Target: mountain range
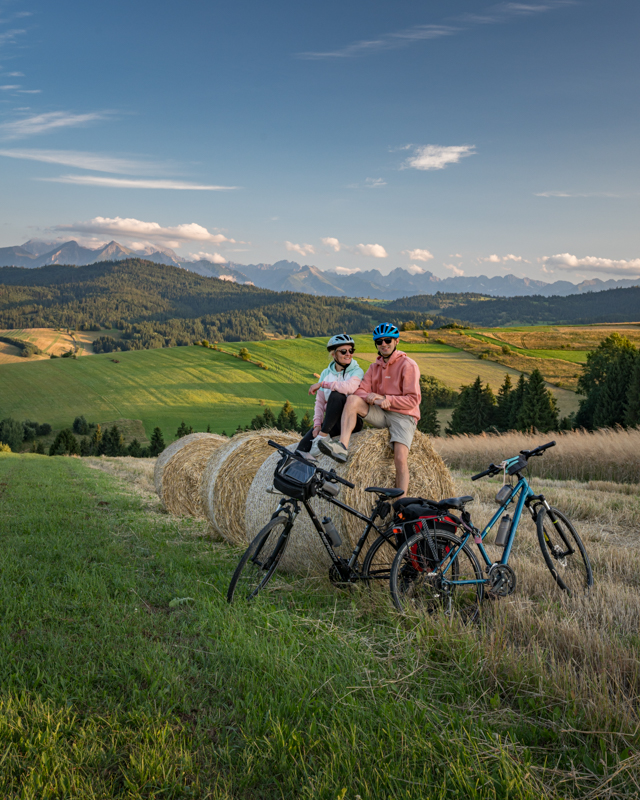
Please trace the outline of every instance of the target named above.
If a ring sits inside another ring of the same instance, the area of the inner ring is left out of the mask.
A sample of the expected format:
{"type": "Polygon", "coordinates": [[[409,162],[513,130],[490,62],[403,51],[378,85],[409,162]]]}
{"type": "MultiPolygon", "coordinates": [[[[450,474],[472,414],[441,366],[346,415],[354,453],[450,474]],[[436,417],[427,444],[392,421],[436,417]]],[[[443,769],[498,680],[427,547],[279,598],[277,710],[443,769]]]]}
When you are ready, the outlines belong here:
{"type": "Polygon", "coordinates": [[[565,296],[640,285],[640,278],[616,280],[589,279],[576,284],[569,281],[546,282],[527,278],[520,278],[512,274],[490,278],[486,276],[456,276],[442,279],[427,271],[416,273],[398,267],[385,276],[377,269],[345,274],[284,260],[271,264],[215,264],[207,260],[189,261],[179,256],[171,249],[162,247],[133,250],[113,241],[98,249],[85,248],[73,240],[62,243],[32,239],[19,246],[0,248],[0,266],[15,266],[33,268],[54,264],[81,266],[102,261],[110,261],[139,257],[158,263],[175,265],[202,275],[278,291],[292,291],[322,296],[371,298],[385,300],[394,300],[411,295],[443,293],[474,293],[492,297],[553,296],[565,296]]]}

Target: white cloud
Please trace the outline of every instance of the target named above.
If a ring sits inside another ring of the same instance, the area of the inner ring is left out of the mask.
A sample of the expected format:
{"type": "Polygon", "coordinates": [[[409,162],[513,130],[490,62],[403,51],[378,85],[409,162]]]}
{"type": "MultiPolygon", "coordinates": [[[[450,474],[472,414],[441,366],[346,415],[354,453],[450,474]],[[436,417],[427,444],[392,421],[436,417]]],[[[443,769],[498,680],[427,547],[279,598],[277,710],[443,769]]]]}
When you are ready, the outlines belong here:
{"type": "Polygon", "coordinates": [[[384,179],[380,178],[366,178],[363,184],[351,184],[346,188],[351,188],[355,189],[360,188],[379,188],[387,185],[387,183],[384,179]]]}
{"type": "Polygon", "coordinates": [[[215,264],[228,264],[228,259],[218,253],[209,254],[209,253],[202,251],[197,253],[192,254],[192,257],[197,260],[205,260],[215,264]]]}
{"type": "Polygon", "coordinates": [[[410,264],[409,266],[405,268],[409,273],[413,275],[419,274],[423,274],[427,271],[425,269],[415,264],[410,264]]]}
{"type": "Polygon", "coordinates": [[[450,254],[449,257],[451,258],[455,258],[460,259],[463,257],[462,254],[457,253],[455,254],[450,254]]]}
{"type": "Polygon", "coordinates": [[[240,188],[232,186],[206,185],[184,181],[160,179],[115,178],[102,176],[82,175],[67,175],[54,178],[36,178],[40,181],[77,185],[96,186],[111,188],[159,189],[168,190],[226,191],[240,188]]]}
{"type": "Polygon", "coordinates": [[[444,264],[445,268],[453,273],[453,275],[457,277],[465,275],[464,274],[464,270],[453,264],[444,264]]]}
{"type": "Polygon", "coordinates": [[[194,223],[181,224],[174,227],[164,227],[155,222],[146,222],[131,218],[111,218],[97,217],[87,221],[55,226],[53,230],[105,235],[112,237],[144,239],[152,242],[161,241],[171,247],[179,247],[183,242],[192,241],[198,241],[216,244],[236,241],[221,234],[212,234],[206,228],[194,223]]]}
{"type": "Polygon", "coordinates": [[[121,158],[81,151],[50,150],[40,149],[14,149],[0,149],[0,156],[17,159],[30,160],[45,163],[57,164],[82,169],[125,174],[144,174],[150,171],[160,169],[160,165],[138,160],[121,158]]]}
{"type": "Polygon", "coordinates": [[[107,118],[107,112],[96,112],[81,114],[74,114],[66,112],[50,112],[0,124],[0,134],[7,139],[15,139],[38,134],[61,128],[82,126],[88,123],[107,118]]]}
{"type": "Polygon", "coordinates": [[[445,168],[447,165],[458,163],[462,158],[476,154],[475,145],[450,146],[430,145],[418,146],[414,148],[414,155],[410,157],[401,165],[401,169],[413,168],[420,170],[436,170],[445,168]]]}
{"type": "Polygon", "coordinates": [[[333,237],[325,237],[321,239],[321,240],[324,245],[332,249],[336,252],[338,252],[341,250],[342,246],[338,239],[333,237]]]}
{"type": "Polygon", "coordinates": [[[8,44],[14,43],[17,36],[27,33],[25,29],[12,29],[0,34],[0,46],[8,44]]]}
{"type": "Polygon", "coordinates": [[[361,255],[377,258],[386,258],[388,255],[384,247],[378,244],[364,244],[360,243],[355,248],[355,252],[361,255]]]}
{"type": "Polygon", "coordinates": [[[605,192],[599,192],[577,193],[558,191],[548,191],[546,192],[535,193],[535,196],[549,198],[621,198],[627,195],[605,192]]]}
{"type": "Polygon", "coordinates": [[[500,263],[510,262],[525,263],[531,263],[522,257],[512,254],[508,254],[504,256],[499,256],[496,254],[489,255],[491,256],[481,258],[479,261],[499,264],[500,263]]]}
{"type": "Polygon", "coordinates": [[[8,91],[20,89],[22,87],[19,85],[0,85],[0,91],[8,91]]]}
{"type": "Polygon", "coordinates": [[[425,249],[415,249],[413,250],[406,250],[402,251],[403,254],[407,254],[411,260],[415,261],[419,261],[426,262],[434,258],[433,254],[429,251],[425,249]]]}
{"type": "Polygon", "coordinates": [[[336,266],[332,271],[340,275],[351,275],[362,271],[358,268],[348,268],[340,266],[336,266]]]}
{"type": "Polygon", "coordinates": [[[25,74],[21,72],[10,72],[4,74],[8,77],[25,77],[25,74]]]}
{"type": "Polygon", "coordinates": [[[640,277],[640,258],[629,260],[618,260],[595,257],[580,257],[567,253],[550,256],[542,258],[544,272],[552,272],[556,270],[590,272],[621,275],[628,275],[634,277],[640,277]]]}
{"type": "Polygon", "coordinates": [[[228,275],[221,275],[217,277],[220,280],[232,282],[236,282],[236,278],[234,276],[228,275]]]}
{"type": "Polygon", "coordinates": [[[308,255],[315,254],[315,246],[308,244],[296,244],[285,240],[285,246],[288,251],[295,252],[302,256],[306,256],[308,255]]]}
{"type": "Polygon", "coordinates": [[[322,52],[307,52],[297,53],[298,57],[312,60],[350,58],[365,55],[376,50],[391,49],[405,46],[414,41],[433,39],[451,35],[459,29],[446,25],[418,25],[403,31],[382,35],[375,39],[361,40],[335,50],[322,52]]]}

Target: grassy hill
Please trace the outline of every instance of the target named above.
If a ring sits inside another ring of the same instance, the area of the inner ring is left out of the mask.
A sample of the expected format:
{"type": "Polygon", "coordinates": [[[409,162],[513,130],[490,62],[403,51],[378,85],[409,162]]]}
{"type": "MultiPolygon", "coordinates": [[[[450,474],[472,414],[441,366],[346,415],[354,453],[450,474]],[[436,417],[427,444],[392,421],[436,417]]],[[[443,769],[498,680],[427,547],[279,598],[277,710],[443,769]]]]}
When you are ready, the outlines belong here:
{"type": "MultiPolygon", "coordinates": [[[[0,417],[28,418],[49,422],[56,428],[68,426],[79,413],[91,421],[122,419],[141,420],[148,436],[157,424],[170,440],[182,420],[196,429],[232,433],[239,424],[245,425],[268,404],[275,412],[289,399],[300,414],[312,409],[314,401],[307,389],[328,362],[325,337],[224,344],[225,353],[197,346],[167,348],[26,363],[8,364],[1,367],[0,417]],[[267,370],[232,356],[246,346],[253,361],[263,361],[267,370]]],[[[416,359],[423,373],[434,375],[456,390],[479,375],[497,391],[506,371],[517,377],[518,372],[489,360],[482,360],[450,345],[417,341],[402,343],[400,347],[416,359]]],[[[356,358],[365,370],[376,357],[369,336],[356,336],[356,358]]],[[[577,399],[573,392],[554,388],[563,415],[577,409],[577,399]]]]}

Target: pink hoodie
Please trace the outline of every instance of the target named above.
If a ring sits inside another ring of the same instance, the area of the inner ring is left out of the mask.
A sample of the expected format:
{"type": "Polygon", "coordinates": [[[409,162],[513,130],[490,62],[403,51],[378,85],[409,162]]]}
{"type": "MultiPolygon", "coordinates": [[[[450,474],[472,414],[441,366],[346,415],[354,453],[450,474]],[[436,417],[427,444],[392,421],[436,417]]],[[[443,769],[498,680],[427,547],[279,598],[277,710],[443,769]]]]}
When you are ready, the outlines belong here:
{"type": "Polygon", "coordinates": [[[411,416],[419,421],[420,417],[419,407],[421,402],[420,379],[420,371],[418,365],[403,352],[396,350],[391,356],[386,363],[381,355],[370,366],[355,394],[364,399],[370,393],[376,393],[387,397],[392,402],[389,410],[411,416]]]}

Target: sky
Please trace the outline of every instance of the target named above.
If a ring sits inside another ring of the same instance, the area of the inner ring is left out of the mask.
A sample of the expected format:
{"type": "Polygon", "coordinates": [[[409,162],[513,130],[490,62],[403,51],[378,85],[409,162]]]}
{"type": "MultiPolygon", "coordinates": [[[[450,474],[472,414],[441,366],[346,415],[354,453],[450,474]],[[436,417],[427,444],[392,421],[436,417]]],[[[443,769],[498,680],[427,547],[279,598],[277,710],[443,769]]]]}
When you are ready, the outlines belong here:
{"type": "Polygon", "coordinates": [[[640,277],[640,103],[640,4],[635,0],[533,0],[493,4],[480,0],[308,1],[260,0],[161,2],[112,0],[100,4],[68,0],[0,0],[0,247],[20,244],[28,239],[69,240],[96,247],[113,239],[136,249],[165,246],[188,258],[254,263],[287,259],[343,272],[401,267],[442,276],[509,274],[549,281],[640,277]]]}

